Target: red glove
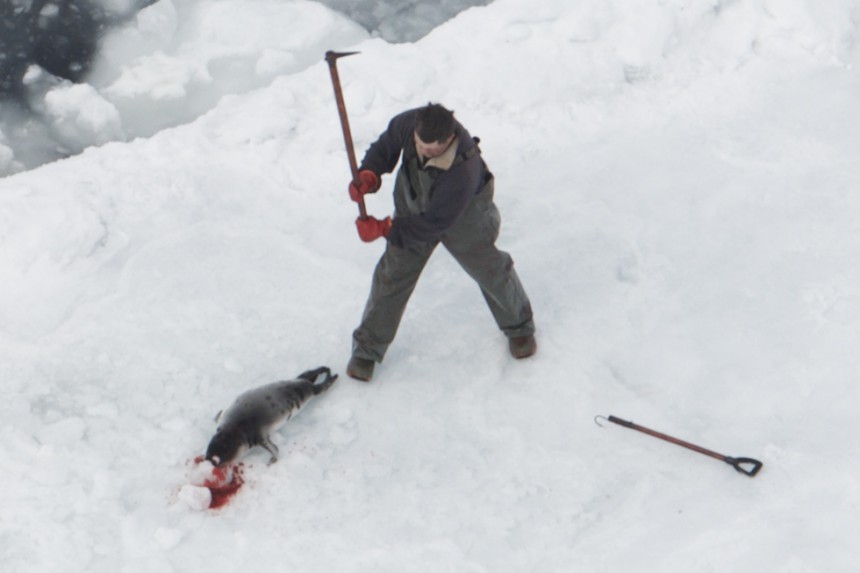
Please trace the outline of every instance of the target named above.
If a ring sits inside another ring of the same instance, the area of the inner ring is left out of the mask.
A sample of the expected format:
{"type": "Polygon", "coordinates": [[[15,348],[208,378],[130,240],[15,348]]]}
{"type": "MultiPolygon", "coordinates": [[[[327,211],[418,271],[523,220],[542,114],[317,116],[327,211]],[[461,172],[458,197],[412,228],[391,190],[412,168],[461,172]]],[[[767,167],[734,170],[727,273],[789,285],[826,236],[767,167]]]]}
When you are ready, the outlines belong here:
{"type": "Polygon", "coordinates": [[[373,171],[365,169],[358,172],[358,185],[354,182],[350,182],[348,190],[351,199],[356,202],[361,202],[364,195],[376,192],[381,184],[379,178],[373,171]]]}
{"type": "Polygon", "coordinates": [[[391,217],[387,217],[381,221],[369,215],[366,219],[359,218],[355,220],[359,236],[363,242],[371,242],[379,238],[388,236],[392,225],[391,217]]]}

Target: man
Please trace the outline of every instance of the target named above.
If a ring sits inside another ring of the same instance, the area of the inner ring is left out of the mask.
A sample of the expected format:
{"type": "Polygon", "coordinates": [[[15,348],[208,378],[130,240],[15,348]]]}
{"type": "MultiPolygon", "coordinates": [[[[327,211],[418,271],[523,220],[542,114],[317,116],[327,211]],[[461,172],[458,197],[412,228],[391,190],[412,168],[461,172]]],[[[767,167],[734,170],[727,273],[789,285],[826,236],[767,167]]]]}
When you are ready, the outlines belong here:
{"type": "Polygon", "coordinates": [[[514,269],[511,256],[495,247],[500,225],[500,215],[493,201],[494,179],[481,157],[477,143],[447,109],[437,103],[394,116],[386,130],[368,149],[360,167],[358,181],[349,185],[350,196],[355,202],[379,189],[381,173],[391,173],[402,157],[394,189],[395,215],[381,220],[371,217],[356,220],[359,237],[367,243],[382,237],[387,240],[386,248],[374,272],[371,290],[360,325],[353,333],[353,349],[346,373],[357,380],[370,381],[376,362],[381,362],[395,335],[409,298],[426,263],[438,244],[442,243],[455,259],[478,284],[498,326],[508,338],[510,352],[514,358],[526,358],[536,352],[535,330],[530,302],[514,269]]]}

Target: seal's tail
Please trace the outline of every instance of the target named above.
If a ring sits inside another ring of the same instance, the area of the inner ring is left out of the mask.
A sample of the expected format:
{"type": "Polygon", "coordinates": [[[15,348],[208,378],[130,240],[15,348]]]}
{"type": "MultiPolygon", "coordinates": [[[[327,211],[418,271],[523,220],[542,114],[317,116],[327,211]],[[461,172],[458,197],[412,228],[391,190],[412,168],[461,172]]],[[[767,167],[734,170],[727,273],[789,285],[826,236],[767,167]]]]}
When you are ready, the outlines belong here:
{"type": "Polygon", "coordinates": [[[298,377],[312,383],[314,395],[317,395],[327,390],[334,382],[338,378],[337,374],[332,375],[329,367],[321,367],[307,371],[298,377]],[[325,374],[325,378],[319,383],[316,382],[322,374],[325,374]]]}
{"type": "Polygon", "coordinates": [[[316,396],[326,391],[335,381],[339,376],[336,374],[332,375],[330,371],[327,370],[325,378],[321,383],[313,385],[314,393],[316,396]]]}

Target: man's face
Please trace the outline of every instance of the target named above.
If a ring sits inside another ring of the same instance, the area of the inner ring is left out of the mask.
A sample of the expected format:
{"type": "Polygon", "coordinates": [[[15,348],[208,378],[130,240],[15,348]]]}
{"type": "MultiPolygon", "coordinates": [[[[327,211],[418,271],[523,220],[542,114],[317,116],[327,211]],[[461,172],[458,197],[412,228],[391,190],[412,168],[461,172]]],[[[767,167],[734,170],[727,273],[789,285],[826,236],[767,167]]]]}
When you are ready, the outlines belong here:
{"type": "Polygon", "coordinates": [[[445,142],[435,142],[429,143],[422,141],[415,131],[414,137],[417,153],[427,159],[431,159],[442,155],[450,145],[454,138],[453,133],[445,142]]]}

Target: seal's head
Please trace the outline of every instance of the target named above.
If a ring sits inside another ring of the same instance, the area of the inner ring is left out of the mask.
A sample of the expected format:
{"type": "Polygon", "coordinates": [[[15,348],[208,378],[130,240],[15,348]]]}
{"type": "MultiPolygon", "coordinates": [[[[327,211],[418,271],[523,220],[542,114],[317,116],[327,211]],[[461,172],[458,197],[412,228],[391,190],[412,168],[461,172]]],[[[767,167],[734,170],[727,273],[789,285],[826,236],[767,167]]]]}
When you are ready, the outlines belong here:
{"type": "Polygon", "coordinates": [[[229,463],[241,457],[248,449],[247,443],[238,432],[218,431],[211,440],[208,446],[205,458],[211,462],[214,466],[219,467],[229,463]]]}

